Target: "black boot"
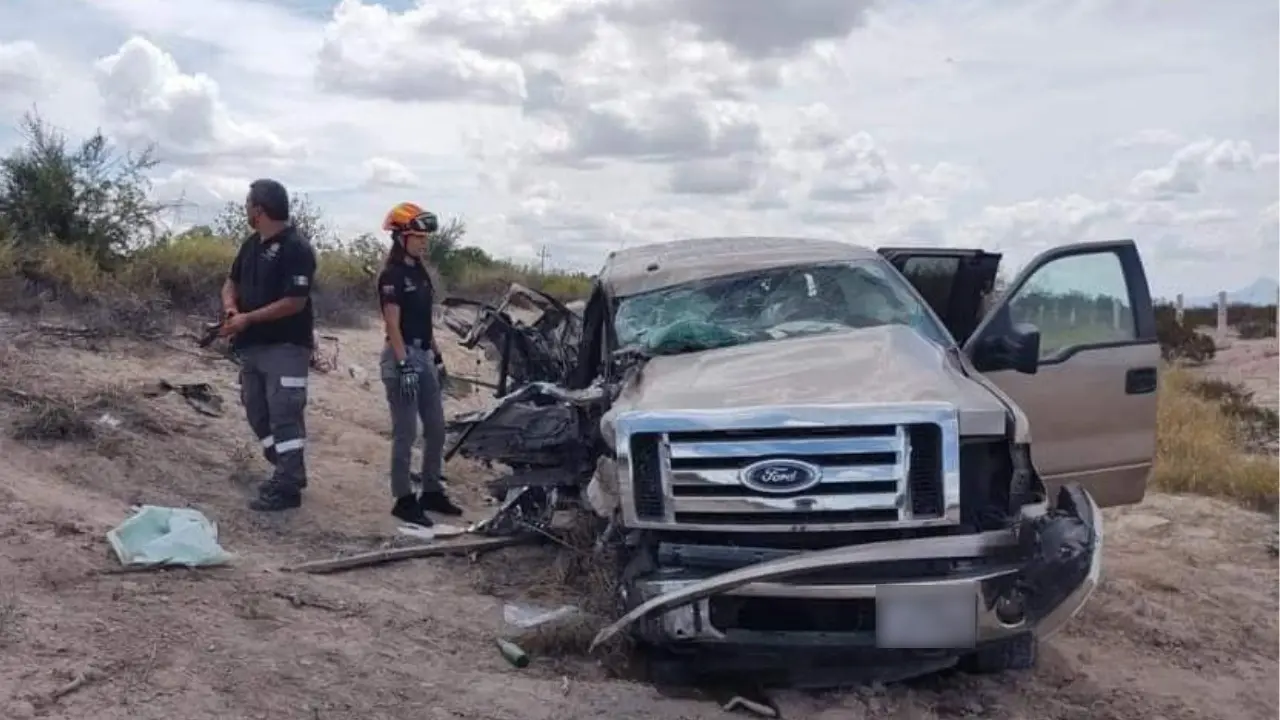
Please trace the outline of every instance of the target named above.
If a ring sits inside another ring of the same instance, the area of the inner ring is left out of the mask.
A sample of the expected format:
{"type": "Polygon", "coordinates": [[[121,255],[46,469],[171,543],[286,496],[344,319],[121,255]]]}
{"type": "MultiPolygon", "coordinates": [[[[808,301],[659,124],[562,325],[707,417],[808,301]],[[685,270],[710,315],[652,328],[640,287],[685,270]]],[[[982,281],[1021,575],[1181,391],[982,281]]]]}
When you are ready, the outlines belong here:
{"type": "MultiPolygon", "coordinates": [[[[277,464],[278,456],[273,446],[263,449],[263,456],[274,469],[277,464]]],[[[300,488],[305,489],[307,486],[307,478],[304,476],[299,484],[300,488]]]]}
{"type": "Polygon", "coordinates": [[[436,491],[424,492],[419,496],[418,502],[423,511],[434,512],[449,516],[462,516],[463,510],[454,504],[442,490],[434,490],[436,491]]]}
{"type": "Polygon", "coordinates": [[[276,512],[301,507],[301,494],[298,490],[290,488],[284,488],[274,485],[266,485],[260,489],[259,496],[249,503],[250,509],[261,512],[276,512]]]}
{"type": "Polygon", "coordinates": [[[424,512],[415,495],[411,493],[397,499],[391,512],[393,516],[404,522],[425,527],[431,527],[433,522],[424,512]]]}

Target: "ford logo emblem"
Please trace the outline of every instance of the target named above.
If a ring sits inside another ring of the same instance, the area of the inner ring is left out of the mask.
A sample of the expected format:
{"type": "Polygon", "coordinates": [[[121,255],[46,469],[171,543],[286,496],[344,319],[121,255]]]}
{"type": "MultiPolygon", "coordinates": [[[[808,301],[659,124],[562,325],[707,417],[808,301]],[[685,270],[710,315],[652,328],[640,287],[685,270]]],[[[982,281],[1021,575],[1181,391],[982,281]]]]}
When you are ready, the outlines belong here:
{"type": "Polygon", "coordinates": [[[743,485],[751,489],[764,493],[785,494],[799,492],[813,487],[821,481],[822,473],[819,467],[803,461],[786,459],[776,459],[756,462],[741,470],[740,478],[743,485]]]}

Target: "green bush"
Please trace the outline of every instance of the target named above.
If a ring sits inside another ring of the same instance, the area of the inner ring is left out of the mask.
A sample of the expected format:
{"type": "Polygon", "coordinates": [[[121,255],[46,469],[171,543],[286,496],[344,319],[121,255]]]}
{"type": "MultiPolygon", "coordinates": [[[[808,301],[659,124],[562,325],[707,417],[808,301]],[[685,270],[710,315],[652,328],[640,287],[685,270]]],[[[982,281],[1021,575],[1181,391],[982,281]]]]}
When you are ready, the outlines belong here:
{"type": "MultiPolygon", "coordinates": [[[[199,226],[176,235],[157,231],[164,206],[151,200],[146,172],[157,164],[150,151],[137,156],[120,156],[100,132],[74,149],[66,137],[32,114],[22,120],[26,143],[0,162],[0,298],[11,310],[52,300],[102,311],[102,319],[109,324],[152,327],[166,311],[212,316],[218,312],[220,288],[242,239],[249,234],[242,205],[229,202],[209,226],[199,226]]],[[[388,248],[387,243],[367,234],[343,241],[305,194],[293,200],[294,221],[316,247],[318,266],[313,298],[319,319],[337,324],[359,323],[375,310],[374,283],[388,248]]],[[[462,245],[467,227],[455,218],[447,222],[430,244],[430,266],[443,291],[484,300],[500,296],[510,282],[518,282],[567,300],[586,297],[591,279],[578,273],[543,272],[493,259],[480,248],[462,245]]]]}
{"type": "Polygon", "coordinates": [[[1268,318],[1246,320],[1235,326],[1240,338],[1245,339],[1277,338],[1277,322],[1273,311],[1268,318]]]}
{"type": "Polygon", "coordinates": [[[1162,305],[1156,308],[1156,329],[1162,355],[1167,360],[1183,360],[1195,363],[1206,362],[1215,358],[1217,348],[1212,338],[1199,332],[1186,322],[1179,323],[1173,306],[1162,305]]]}

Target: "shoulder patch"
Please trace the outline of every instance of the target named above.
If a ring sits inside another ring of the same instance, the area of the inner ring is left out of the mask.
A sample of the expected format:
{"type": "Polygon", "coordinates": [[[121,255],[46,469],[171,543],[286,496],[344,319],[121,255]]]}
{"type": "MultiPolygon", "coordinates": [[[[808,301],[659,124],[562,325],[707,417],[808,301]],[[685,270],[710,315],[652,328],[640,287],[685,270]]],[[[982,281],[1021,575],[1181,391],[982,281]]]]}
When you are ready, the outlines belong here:
{"type": "Polygon", "coordinates": [[[393,284],[383,284],[380,288],[381,294],[384,296],[391,297],[396,294],[396,286],[393,284]]]}
{"type": "Polygon", "coordinates": [[[305,275],[294,275],[293,278],[293,285],[297,287],[305,287],[309,286],[309,278],[305,275]]]}

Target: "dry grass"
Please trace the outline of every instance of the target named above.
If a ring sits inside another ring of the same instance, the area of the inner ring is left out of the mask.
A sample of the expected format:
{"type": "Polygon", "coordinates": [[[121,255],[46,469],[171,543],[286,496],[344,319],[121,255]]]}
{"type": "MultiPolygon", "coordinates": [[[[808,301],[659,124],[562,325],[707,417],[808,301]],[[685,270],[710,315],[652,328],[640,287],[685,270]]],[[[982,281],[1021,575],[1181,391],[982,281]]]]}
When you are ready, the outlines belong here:
{"type": "Polygon", "coordinates": [[[1158,415],[1157,458],[1153,480],[1156,488],[1170,492],[1195,494],[1234,499],[1251,508],[1275,511],[1280,489],[1280,464],[1274,456],[1251,455],[1240,451],[1251,431],[1224,402],[1207,397],[1200,389],[1200,382],[1186,369],[1171,366],[1163,373],[1158,415]]]}
{"type": "MultiPolygon", "coordinates": [[[[219,290],[238,248],[238,241],[211,235],[189,234],[147,247],[103,267],[93,256],[77,248],[52,242],[34,247],[17,247],[0,236],[0,307],[14,311],[37,311],[52,300],[76,315],[86,326],[111,330],[110,334],[152,335],[165,330],[170,312],[211,316],[220,310],[219,290]]],[[[357,326],[366,321],[373,309],[374,275],[382,258],[369,254],[377,249],[353,247],[320,248],[315,287],[312,297],[318,318],[327,324],[357,326]]],[[[567,299],[585,297],[591,286],[587,275],[549,272],[491,260],[485,265],[459,264],[445,283],[448,292],[486,301],[502,293],[512,281],[567,299]]]]}

